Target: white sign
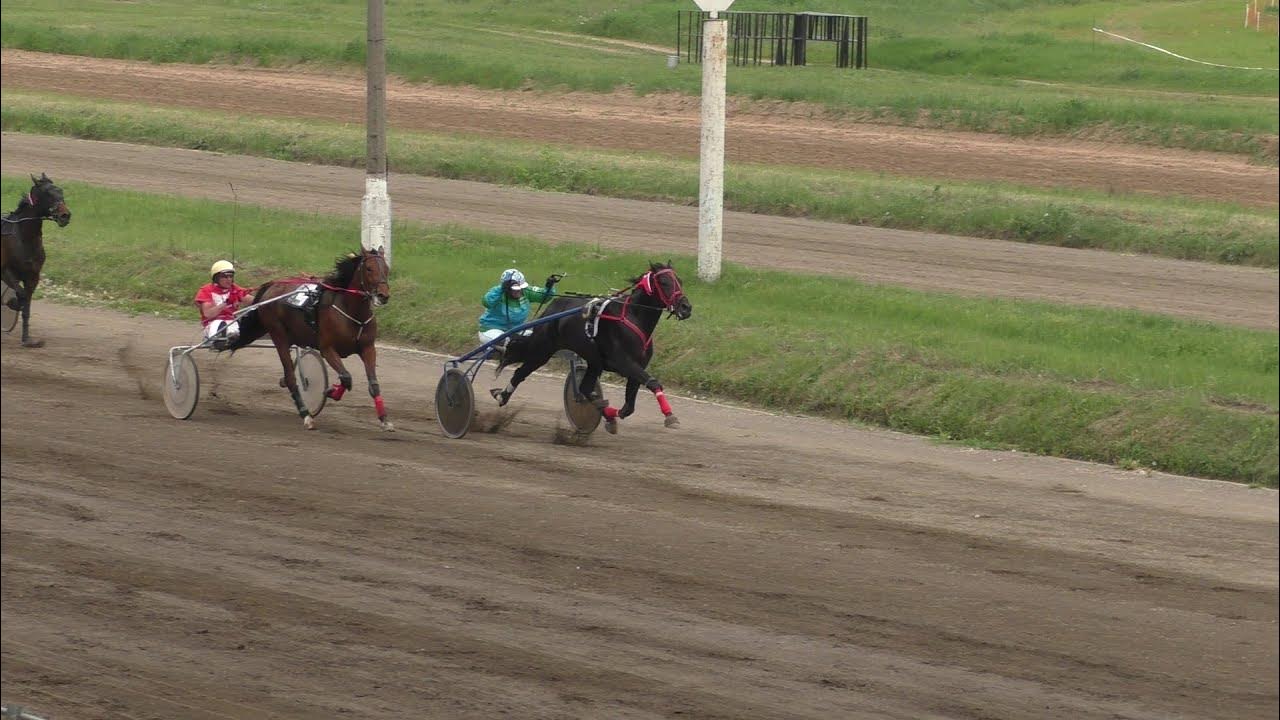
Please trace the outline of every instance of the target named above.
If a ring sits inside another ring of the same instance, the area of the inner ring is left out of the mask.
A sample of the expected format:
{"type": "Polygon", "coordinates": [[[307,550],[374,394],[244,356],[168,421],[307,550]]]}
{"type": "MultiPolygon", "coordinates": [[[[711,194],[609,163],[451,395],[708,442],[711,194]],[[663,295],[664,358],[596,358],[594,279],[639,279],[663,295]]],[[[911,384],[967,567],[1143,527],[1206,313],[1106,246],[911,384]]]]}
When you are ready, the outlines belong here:
{"type": "Polygon", "coordinates": [[[733,4],[734,0],[694,0],[696,5],[703,11],[712,13],[713,18],[719,12],[726,10],[733,4]]]}

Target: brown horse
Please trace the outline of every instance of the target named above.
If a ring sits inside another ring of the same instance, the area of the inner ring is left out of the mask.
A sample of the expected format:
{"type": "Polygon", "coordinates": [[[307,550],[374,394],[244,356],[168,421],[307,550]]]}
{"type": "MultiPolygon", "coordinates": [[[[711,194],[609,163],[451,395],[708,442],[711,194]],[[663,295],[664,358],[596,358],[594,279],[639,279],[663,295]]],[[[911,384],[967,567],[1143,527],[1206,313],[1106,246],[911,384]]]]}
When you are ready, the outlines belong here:
{"type": "Polygon", "coordinates": [[[33,187],[20,199],[17,209],[3,218],[0,224],[0,277],[13,291],[14,295],[8,302],[11,309],[21,312],[22,324],[21,343],[23,347],[35,348],[43,346],[43,341],[32,339],[29,333],[29,322],[32,297],[39,282],[42,268],[46,258],[42,238],[43,220],[52,219],[62,228],[70,222],[71,214],[64,200],[63,191],[43,173],[39,179],[32,175],[33,187]]]}
{"type": "Polygon", "coordinates": [[[306,408],[297,386],[294,366],[290,350],[292,346],[317,348],[326,361],[337,371],[340,380],[325,392],[331,400],[339,400],[352,386],[352,379],[341,359],[358,353],[365,367],[369,390],[382,428],[389,431],[395,429],[388,420],[376,374],[376,347],[377,326],[374,307],[389,303],[388,265],[381,250],[363,250],[337,258],[333,272],[324,278],[289,278],[267,282],[258,288],[254,301],[256,308],[240,319],[240,336],[228,349],[245,347],[265,334],[269,335],[279,355],[284,373],[281,385],[288,388],[306,428],[314,429],[314,419],[306,408]],[[293,301],[299,290],[309,285],[314,286],[319,298],[311,308],[296,307],[293,301]]]}

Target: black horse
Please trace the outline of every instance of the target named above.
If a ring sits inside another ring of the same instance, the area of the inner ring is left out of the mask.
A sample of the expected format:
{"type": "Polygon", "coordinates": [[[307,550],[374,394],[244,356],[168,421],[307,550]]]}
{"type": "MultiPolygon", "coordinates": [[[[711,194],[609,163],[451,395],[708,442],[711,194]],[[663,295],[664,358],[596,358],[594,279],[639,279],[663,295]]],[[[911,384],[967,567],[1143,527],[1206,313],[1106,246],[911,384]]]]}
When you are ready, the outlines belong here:
{"type": "Polygon", "coordinates": [[[29,332],[29,322],[31,302],[46,258],[44,249],[42,232],[44,219],[52,219],[62,228],[70,222],[71,213],[65,203],[63,191],[43,173],[39,179],[31,175],[33,186],[20,200],[17,209],[0,219],[0,279],[13,290],[14,295],[8,302],[9,308],[21,312],[22,322],[21,342],[23,347],[35,348],[43,345],[43,341],[31,339],[29,332]]]}
{"type": "Polygon", "coordinates": [[[306,429],[313,429],[315,424],[299,393],[290,348],[294,346],[318,348],[322,356],[338,373],[339,381],[326,391],[327,398],[337,401],[353,386],[352,378],[341,359],[357,353],[364,364],[368,386],[381,427],[389,431],[395,428],[388,419],[376,372],[376,350],[377,326],[374,308],[390,302],[389,269],[382,249],[363,250],[359,253],[349,253],[336,260],[334,270],[324,278],[297,277],[270,281],[259,286],[253,303],[262,305],[240,319],[240,337],[228,347],[233,350],[245,347],[265,335],[269,335],[279,355],[283,371],[281,386],[288,389],[306,429]],[[291,306],[282,301],[307,283],[317,285],[321,294],[313,311],[305,311],[291,306]],[[315,312],[313,325],[305,312],[315,312]]]}
{"type": "Polygon", "coordinates": [[[499,405],[505,405],[522,381],[552,358],[558,350],[570,350],[586,361],[587,369],[579,388],[579,394],[592,400],[604,416],[607,432],[617,433],[617,419],[626,418],[634,412],[636,395],[641,384],[653,392],[669,428],[680,426],[660,383],[645,371],[653,355],[652,336],[662,313],[669,312],[682,321],[692,314],[692,305],[684,293],[678,276],[669,264],[651,263],[649,271],[633,280],[629,288],[609,298],[559,297],[550,303],[542,315],[547,316],[581,306],[584,311],[535,327],[531,336],[509,348],[503,364],[521,362],[505,388],[490,390],[499,405]],[[596,391],[599,378],[606,369],[627,378],[624,406],[620,409],[613,408],[596,391]],[[595,326],[594,338],[588,331],[595,326]]]}

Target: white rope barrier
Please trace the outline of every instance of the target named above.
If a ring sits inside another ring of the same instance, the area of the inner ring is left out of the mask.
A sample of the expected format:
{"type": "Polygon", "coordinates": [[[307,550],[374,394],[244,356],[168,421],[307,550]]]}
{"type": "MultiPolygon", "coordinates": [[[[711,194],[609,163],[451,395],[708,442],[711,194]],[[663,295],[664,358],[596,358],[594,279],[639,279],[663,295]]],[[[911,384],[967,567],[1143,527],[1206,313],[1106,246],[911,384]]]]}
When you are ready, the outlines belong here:
{"type": "Polygon", "coordinates": [[[1159,47],[1100,29],[1095,27],[1091,29],[1096,32],[1140,45],[1174,57],[1180,59],[1204,65],[1230,69],[1250,70],[1261,71],[1276,71],[1276,68],[1251,67],[1233,66],[1215,63],[1189,58],[1169,51],[1159,47]]]}

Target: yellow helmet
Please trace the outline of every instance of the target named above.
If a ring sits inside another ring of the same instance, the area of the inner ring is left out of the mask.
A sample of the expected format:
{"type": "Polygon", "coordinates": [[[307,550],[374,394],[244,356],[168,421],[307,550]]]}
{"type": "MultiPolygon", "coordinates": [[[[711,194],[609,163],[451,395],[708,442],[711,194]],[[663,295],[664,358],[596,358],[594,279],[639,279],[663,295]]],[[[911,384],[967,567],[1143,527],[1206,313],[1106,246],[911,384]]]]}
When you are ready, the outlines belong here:
{"type": "Polygon", "coordinates": [[[235,273],[234,265],[230,262],[225,260],[219,260],[212,265],[210,269],[211,278],[216,280],[217,276],[223,273],[228,272],[235,273]]]}

